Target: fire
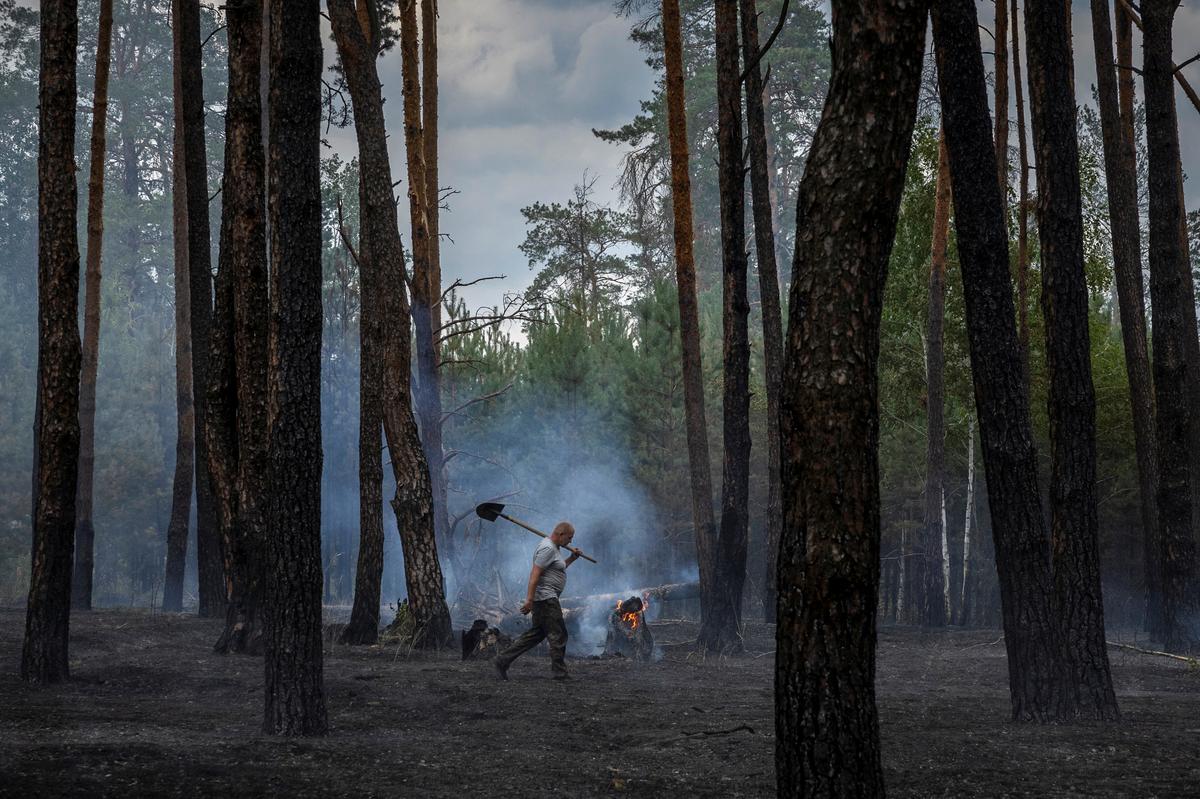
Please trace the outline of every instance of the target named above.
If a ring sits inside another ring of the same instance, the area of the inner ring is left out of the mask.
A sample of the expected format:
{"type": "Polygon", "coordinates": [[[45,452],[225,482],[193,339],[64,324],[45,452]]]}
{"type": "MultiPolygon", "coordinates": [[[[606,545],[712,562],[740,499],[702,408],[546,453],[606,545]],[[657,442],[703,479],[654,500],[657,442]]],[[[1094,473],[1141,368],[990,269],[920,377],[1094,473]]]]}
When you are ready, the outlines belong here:
{"type": "Polygon", "coordinates": [[[621,615],[622,622],[629,626],[630,630],[636,630],[642,622],[644,612],[648,607],[648,600],[643,597],[641,610],[632,612],[625,612],[622,610],[623,606],[623,601],[617,601],[616,608],[621,615]]]}

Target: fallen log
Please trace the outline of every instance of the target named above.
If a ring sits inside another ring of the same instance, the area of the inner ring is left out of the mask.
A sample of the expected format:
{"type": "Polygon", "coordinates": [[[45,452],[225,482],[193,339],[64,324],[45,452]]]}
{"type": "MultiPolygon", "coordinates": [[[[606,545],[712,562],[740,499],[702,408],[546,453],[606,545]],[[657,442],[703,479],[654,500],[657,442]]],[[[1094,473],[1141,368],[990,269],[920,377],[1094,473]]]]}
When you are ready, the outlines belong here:
{"type": "Polygon", "coordinates": [[[580,608],[598,604],[612,605],[631,596],[636,596],[659,602],[700,598],[700,587],[698,582],[688,582],[686,583],[677,583],[620,591],[613,593],[598,594],[581,597],[570,597],[560,600],[564,608],[580,608]]]}
{"type": "Polygon", "coordinates": [[[1181,661],[1188,663],[1194,666],[1200,666],[1200,659],[1161,651],[1143,649],[1126,644],[1116,643],[1118,642],[1107,641],[1108,646],[1118,649],[1135,652],[1136,653],[1164,657],[1181,661]]]}

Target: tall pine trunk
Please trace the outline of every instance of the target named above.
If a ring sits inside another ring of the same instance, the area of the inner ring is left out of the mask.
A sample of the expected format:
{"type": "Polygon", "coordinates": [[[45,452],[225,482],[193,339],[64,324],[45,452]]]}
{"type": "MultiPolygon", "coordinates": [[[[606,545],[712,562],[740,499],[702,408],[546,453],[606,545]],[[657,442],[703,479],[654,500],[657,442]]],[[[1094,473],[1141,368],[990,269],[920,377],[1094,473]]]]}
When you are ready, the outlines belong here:
{"type": "Polygon", "coordinates": [[[1158,496],[1163,647],[1175,651],[1195,650],[1200,637],[1195,627],[1195,546],[1193,524],[1191,464],[1189,450],[1179,442],[1190,441],[1194,418],[1189,396],[1188,337],[1195,338],[1192,278],[1180,234],[1184,218],[1180,180],[1180,145],[1174,95],[1171,49],[1175,2],[1171,0],[1147,0],[1142,4],[1143,40],[1143,81],[1146,110],[1146,129],[1149,163],[1149,245],[1150,285],[1153,314],[1152,340],[1156,419],[1157,460],[1160,480],[1158,496]]]}
{"type": "Polygon", "coordinates": [[[197,517],[197,549],[199,588],[199,616],[218,617],[225,612],[226,595],[219,527],[209,465],[207,437],[205,427],[208,378],[208,360],[213,299],[206,152],[205,146],[201,40],[199,0],[181,0],[178,17],[184,132],[184,159],[187,191],[189,266],[195,436],[197,517]]]}
{"type": "Polygon", "coordinates": [[[108,102],[108,86],[113,18],[112,0],[101,0],[99,11],[88,190],[86,273],[80,395],[80,457],[76,516],[75,573],[73,583],[72,606],[77,609],[91,609],[94,556],[93,483],[95,453],[94,442],[100,313],[101,266],[103,228],[104,171],[107,159],[105,146],[108,102]]]}
{"type": "Polygon", "coordinates": [[[219,652],[259,652],[262,633],[258,618],[261,601],[266,530],[265,506],[269,472],[268,419],[269,303],[264,194],[264,159],[261,124],[260,63],[262,32],[261,0],[243,0],[227,8],[229,67],[220,263],[210,365],[208,432],[211,440],[210,457],[220,506],[228,592],[225,627],[214,648],[219,652]]]}
{"type": "Polygon", "coordinates": [[[367,272],[371,282],[363,288],[375,292],[370,308],[379,317],[383,423],[397,488],[392,502],[403,547],[409,605],[417,624],[415,644],[437,648],[448,643],[452,633],[434,532],[431,483],[411,404],[410,378],[411,362],[410,312],[404,287],[403,250],[396,220],[381,93],[373,49],[369,48],[349,0],[335,0],[328,9],[351,92],[360,154],[360,170],[364,178],[364,247],[370,266],[367,272]]]}
{"type": "MultiPolygon", "coordinates": [[[[1027,400],[1030,375],[1029,355],[1028,288],[1029,254],[1028,249],[1028,222],[1029,200],[1028,184],[1029,170],[1027,132],[1025,117],[1024,88],[1021,66],[1020,25],[1018,0],[1012,0],[1011,13],[1012,55],[1017,121],[1019,164],[1018,187],[1018,202],[1017,303],[1018,336],[1027,400]]],[[[1001,185],[1001,204],[1003,216],[1005,186],[1001,185]]]]}
{"type": "MultiPolygon", "coordinates": [[[[384,541],[382,514],[382,430],[381,397],[382,366],[379,346],[381,331],[378,307],[378,289],[366,233],[369,222],[370,208],[366,190],[366,178],[360,158],[359,202],[360,220],[358,260],[360,295],[359,333],[360,341],[360,410],[358,447],[359,463],[359,506],[360,532],[353,604],[350,621],[340,634],[339,643],[353,645],[370,645],[378,640],[384,541]]],[[[377,58],[377,45],[368,5],[372,0],[359,0],[357,15],[362,42],[349,41],[340,27],[349,24],[344,5],[335,5],[329,9],[336,42],[340,53],[358,44],[366,51],[357,56],[340,55],[343,64],[363,62],[377,58]]]]}
{"type": "Polygon", "coordinates": [[[429,468],[435,535],[439,543],[444,543],[445,515],[439,512],[436,498],[441,494],[442,472],[442,442],[437,359],[433,324],[434,306],[439,301],[434,292],[431,258],[432,246],[428,215],[429,198],[426,168],[426,147],[422,122],[422,91],[418,58],[418,23],[416,13],[417,0],[401,0],[401,57],[405,142],[412,255],[412,313],[417,351],[417,379],[413,393],[424,453],[429,468]]]}
{"type": "Polygon", "coordinates": [[[928,3],[879,0],[861,3],[833,0],[832,70],[829,91],[800,188],[781,409],[784,523],[780,554],[776,671],[776,767],[778,796],[882,796],[883,784],[874,683],[880,532],[877,359],[884,281],[895,232],[917,106],[928,3]]]}
{"type": "Polygon", "coordinates": [[[716,49],[721,240],[723,272],[723,362],[724,370],[723,425],[724,455],[723,462],[721,518],[715,556],[713,603],[705,608],[697,646],[704,652],[741,652],[742,593],[744,585],[747,555],[750,434],[749,429],[749,362],[747,276],[747,258],[745,248],[744,183],[737,0],[716,0],[716,49]]]}
{"type": "Polygon", "coordinates": [[[431,321],[431,333],[427,397],[429,422],[424,440],[430,471],[433,496],[435,531],[447,561],[453,560],[455,550],[448,519],[440,370],[440,330],[442,326],[440,240],[440,199],[438,150],[438,85],[437,0],[423,0],[421,11],[421,67],[422,135],[425,175],[424,199],[428,237],[428,291],[431,321]]]}
{"type": "MultiPolygon", "coordinates": [[[[1097,88],[1101,120],[1108,205],[1112,235],[1112,246],[1127,378],[1129,385],[1139,486],[1142,527],[1146,553],[1156,552],[1157,518],[1156,496],[1158,477],[1154,449],[1154,405],[1147,347],[1135,150],[1133,139],[1124,135],[1113,55],[1113,38],[1107,0],[1092,0],[1091,7],[1094,50],[1096,54],[1097,88]]],[[[1146,589],[1158,585],[1156,580],[1146,579],[1146,589]]],[[[1147,568],[1154,558],[1147,558],[1147,568]]]]}
{"type": "Polygon", "coordinates": [[[265,700],[263,729],[266,734],[322,735],[328,730],[323,688],[322,595],[320,520],[322,463],[320,393],[322,309],[320,150],[322,49],[318,0],[270,0],[270,149],[269,192],[271,279],[270,305],[269,464],[268,532],[265,571],[265,700]]]}
{"type": "Polygon", "coordinates": [[[774,228],[774,218],[764,100],[766,93],[759,60],[758,17],[755,0],[740,0],[740,14],[743,60],[749,67],[746,77],[746,111],[755,239],[763,323],[763,345],[767,411],[766,437],[767,441],[768,486],[765,518],[766,534],[766,575],[764,597],[765,622],[774,623],[776,616],[776,576],[778,545],[781,520],[779,431],[779,397],[781,389],[783,338],[781,303],[774,228]]]}
{"type": "Polygon", "coordinates": [[[978,38],[978,21],[974,0],[949,0],[934,5],[933,22],[939,86],[955,207],[955,226],[963,281],[967,330],[1000,589],[1013,720],[1055,721],[1067,717],[1073,710],[1073,698],[1061,660],[1050,567],[1049,542],[1043,520],[1025,374],[1012,305],[1012,290],[1008,265],[1008,242],[1000,195],[985,78],[978,38]]]}
{"type": "Polygon", "coordinates": [[[69,677],[68,645],[79,448],[79,388],[81,350],[78,327],[79,256],[76,224],[77,204],[74,156],[78,20],[75,0],[47,0],[40,5],[39,143],[38,166],[38,373],[34,443],[33,541],[30,580],[20,674],[24,681],[49,684],[69,677]]]}
{"type": "Polygon", "coordinates": [[[1065,653],[1075,680],[1079,715],[1104,719],[1119,717],[1107,655],[1101,582],[1096,491],[1095,397],[1091,371],[1089,326],[1090,308],[1084,266],[1082,206],[1068,8],[1059,2],[1027,2],[1025,16],[1028,44],[1030,99],[1037,164],[1038,212],[1042,271],[1042,299],[1049,378],[1049,410],[1052,471],[1050,496],[1053,573],[1065,653]]]}
{"type": "MultiPolygon", "coordinates": [[[[184,132],[180,54],[180,26],[173,23],[173,112],[172,201],[176,366],[176,415],[177,427],[176,456],[172,485],[171,514],[167,532],[166,559],[162,607],[164,611],[178,612],[182,610],[182,595],[194,478],[194,443],[195,425],[193,399],[190,310],[190,286],[188,266],[188,231],[184,132]]],[[[172,0],[172,20],[178,20],[182,0],[172,0]]]]}
{"type": "MultiPolygon", "coordinates": [[[[1007,221],[1008,157],[1009,112],[1008,47],[1008,13],[1007,0],[995,0],[995,22],[994,35],[995,49],[994,62],[995,66],[994,135],[996,152],[998,181],[1001,192],[1001,199],[1007,221]]],[[[1018,0],[1013,0],[1014,7],[1018,0]]]]}
{"type": "Polygon", "coordinates": [[[943,627],[947,622],[944,599],[946,584],[944,577],[943,540],[945,533],[943,516],[945,463],[944,380],[944,333],[946,262],[951,205],[951,191],[948,159],[943,132],[939,137],[939,151],[936,181],[930,268],[926,349],[927,401],[927,449],[923,531],[919,556],[913,560],[914,584],[920,593],[917,599],[917,620],[925,627],[943,627]]]}
{"type": "Polygon", "coordinates": [[[679,0],[662,0],[665,80],[668,111],[668,137],[670,149],[674,247],[679,308],[685,419],[688,450],[689,478],[696,551],[702,595],[701,614],[708,615],[715,606],[716,530],[713,508],[711,466],[709,458],[700,343],[700,335],[694,250],[694,235],[683,73],[679,0]]]}

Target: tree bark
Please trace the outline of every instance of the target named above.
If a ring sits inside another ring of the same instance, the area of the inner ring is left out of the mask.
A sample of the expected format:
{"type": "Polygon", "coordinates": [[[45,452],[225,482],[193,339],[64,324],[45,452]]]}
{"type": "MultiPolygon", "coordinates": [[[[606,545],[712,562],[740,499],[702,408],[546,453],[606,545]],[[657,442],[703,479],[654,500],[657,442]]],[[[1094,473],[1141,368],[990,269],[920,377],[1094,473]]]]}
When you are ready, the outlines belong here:
{"type": "MultiPolygon", "coordinates": [[[[381,331],[377,299],[378,289],[367,237],[369,202],[366,192],[366,179],[360,159],[359,185],[360,228],[357,265],[359,270],[360,300],[359,328],[360,352],[359,489],[360,540],[355,576],[354,598],[350,621],[340,634],[339,643],[351,645],[371,645],[378,640],[384,541],[382,514],[381,365],[379,346],[381,331]]],[[[367,7],[368,0],[358,0],[357,16],[366,52],[360,57],[364,62],[377,57],[377,44],[367,7]]],[[[330,17],[339,53],[354,43],[347,41],[340,26],[347,24],[344,7],[330,7],[330,17]]],[[[340,54],[343,64],[354,59],[340,54]]]]}
{"type": "Polygon", "coordinates": [[[94,440],[100,311],[101,263],[103,235],[103,205],[109,73],[113,17],[112,0],[101,0],[99,11],[88,190],[86,275],[80,395],[80,456],[76,518],[76,556],[72,603],[75,609],[90,610],[92,606],[92,587],[94,558],[93,481],[95,453],[94,440]]]}
{"type": "MultiPolygon", "coordinates": [[[[994,29],[995,97],[994,105],[995,113],[994,135],[996,152],[998,181],[1000,186],[1002,207],[1007,226],[1008,154],[1008,135],[1009,131],[1008,110],[1009,101],[1008,88],[1008,17],[1007,0],[995,0],[995,25],[994,29]]],[[[1013,0],[1014,7],[1018,0],[1013,0]]]]}
{"type": "Polygon", "coordinates": [[[1107,0],[1091,0],[1092,26],[1097,70],[1097,93],[1101,118],[1108,205],[1111,225],[1113,258],[1132,414],[1141,504],[1141,515],[1147,560],[1145,567],[1147,597],[1154,596],[1147,608],[1157,606],[1158,583],[1152,565],[1156,559],[1157,513],[1156,497],[1158,478],[1154,447],[1154,405],[1147,347],[1139,220],[1135,146],[1132,136],[1125,135],[1118,93],[1110,20],[1107,0]]]}
{"type": "MultiPolygon", "coordinates": [[[[182,611],[182,596],[195,469],[193,456],[195,425],[193,401],[188,233],[184,130],[182,98],[180,51],[180,26],[173,24],[173,80],[174,84],[173,109],[172,200],[175,313],[177,439],[172,491],[171,514],[167,532],[166,560],[162,607],[163,611],[178,612],[182,611]]],[[[181,0],[172,0],[172,20],[179,19],[181,0]]]]}
{"type": "Polygon", "coordinates": [[[264,160],[261,125],[260,62],[262,33],[262,0],[241,0],[226,5],[229,49],[229,85],[227,106],[220,265],[210,364],[208,433],[211,441],[210,458],[220,513],[228,595],[225,627],[214,649],[219,652],[260,652],[262,629],[258,623],[267,522],[264,516],[269,472],[268,425],[269,303],[264,194],[264,160]]]}
{"type": "Polygon", "coordinates": [[[428,465],[433,503],[434,537],[445,545],[446,518],[444,508],[439,508],[437,499],[442,493],[442,437],[437,358],[433,327],[434,308],[440,294],[440,284],[435,291],[432,263],[432,244],[428,212],[430,201],[425,161],[427,149],[422,122],[422,90],[419,71],[416,8],[417,0],[401,0],[401,47],[404,126],[412,250],[412,313],[417,349],[417,377],[414,399],[424,453],[428,465]]]}
{"type": "Polygon", "coordinates": [[[944,561],[942,556],[945,455],[944,388],[944,326],[946,261],[951,205],[951,192],[948,160],[944,132],[939,135],[939,151],[935,195],[929,288],[926,357],[927,391],[927,454],[924,505],[924,522],[920,553],[911,566],[919,573],[913,583],[921,594],[917,598],[917,621],[927,627],[944,627],[948,620],[944,611],[944,595],[946,586],[943,576],[944,561]]]}
{"type": "Polygon", "coordinates": [[[740,71],[738,52],[737,0],[716,0],[716,48],[719,172],[723,282],[723,364],[724,368],[723,433],[724,447],[720,528],[716,544],[713,601],[705,610],[696,646],[703,652],[739,652],[744,648],[740,631],[742,620],[741,608],[747,556],[749,468],[749,362],[747,276],[745,237],[740,71]]]}
{"type": "Polygon", "coordinates": [[[776,671],[776,769],[778,796],[883,796],[883,784],[874,683],[880,533],[877,364],[883,288],[902,194],[919,89],[928,3],[836,0],[832,5],[832,69],[829,91],[800,188],[781,409],[784,524],[780,552],[776,671]]]}
{"type": "Polygon", "coordinates": [[[431,331],[429,347],[432,363],[429,373],[429,430],[425,437],[425,446],[429,463],[433,496],[435,530],[447,560],[453,563],[455,542],[451,536],[447,506],[447,485],[443,438],[443,416],[440,375],[441,356],[438,343],[438,332],[442,325],[440,242],[440,197],[438,151],[438,87],[437,0],[423,0],[421,15],[421,54],[422,76],[421,84],[423,144],[426,177],[424,190],[425,208],[428,232],[428,292],[431,315],[431,331]]]}
{"type": "Polygon", "coordinates": [[[206,150],[204,132],[204,114],[199,0],[181,0],[177,22],[180,29],[180,58],[184,124],[184,163],[187,176],[188,235],[192,354],[194,395],[197,517],[197,549],[199,588],[199,616],[218,617],[224,613],[226,596],[219,527],[210,471],[205,427],[208,378],[208,359],[212,310],[212,286],[206,150]]]}
{"type": "MultiPolygon", "coordinates": [[[[1012,56],[1017,118],[1019,159],[1018,198],[1017,305],[1018,340],[1027,404],[1030,381],[1028,307],[1028,217],[1029,203],[1028,180],[1029,172],[1027,130],[1025,120],[1024,87],[1021,68],[1020,24],[1018,0],[1013,0],[1011,8],[1012,18],[1012,56]]],[[[1001,205],[1003,213],[1005,187],[1001,186],[1001,205]]]]}
{"type": "Polygon", "coordinates": [[[76,226],[77,204],[74,156],[76,85],[77,6],[74,0],[45,0],[40,7],[39,144],[38,167],[38,359],[37,408],[34,444],[34,476],[33,538],[30,580],[20,674],[23,680],[34,683],[56,683],[69,677],[68,648],[73,551],[80,438],[79,417],[79,386],[81,354],[78,326],[79,257],[76,226]]]}
{"type": "Polygon", "coordinates": [[[973,0],[948,0],[934,5],[933,22],[939,86],[955,207],[955,223],[963,282],[967,329],[1000,588],[1013,720],[1053,721],[1067,717],[1074,708],[1057,644],[1058,627],[1054,613],[1049,544],[1042,513],[1025,375],[1013,313],[1007,237],[1000,197],[985,78],[977,31],[978,21],[973,0]]]}
{"type": "Polygon", "coordinates": [[[1195,628],[1195,548],[1192,510],[1192,476],[1188,448],[1179,444],[1190,439],[1194,421],[1189,394],[1188,369],[1188,337],[1196,337],[1192,283],[1186,252],[1182,250],[1180,232],[1184,217],[1180,179],[1180,146],[1173,86],[1171,47],[1174,12],[1177,4],[1174,0],[1146,0],[1142,5],[1143,39],[1143,77],[1149,169],[1149,245],[1150,285],[1153,314],[1152,340],[1156,419],[1157,460],[1160,478],[1158,495],[1163,647],[1172,651],[1193,651],[1200,642],[1200,635],[1195,628]]]}
{"type": "Polygon", "coordinates": [[[679,0],[663,0],[664,61],[668,117],[668,134],[670,153],[674,244],[679,307],[685,418],[695,542],[702,596],[701,605],[702,615],[708,615],[715,606],[716,530],[713,508],[711,466],[709,460],[694,252],[693,212],[689,166],[688,141],[683,74],[679,0]]]}
{"type": "Polygon", "coordinates": [[[1031,110],[1037,163],[1038,213],[1042,270],[1042,306],[1046,332],[1052,472],[1050,496],[1053,574],[1065,648],[1078,696],[1076,714],[1102,719],[1116,719],[1119,715],[1108,662],[1104,623],[1095,481],[1095,398],[1090,361],[1089,300],[1084,267],[1082,209],[1068,9],[1061,2],[1026,3],[1031,110]]]}
{"type": "Polygon", "coordinates": [[[758,17],[755,0],[740,0],[740,19],[744,63],[753,65],[746,75],[746,107],[750,169],[756,250],[762,308],[764,365],[767,406],[767,444],[768,486],[765,519],[767,548],[764,605],[765,622],[774,623],[776,618],[776,574],[779,533],[781,522],[779,430],[779,402],[783,345],[782,315],[776,249],[764,102],[765,88],[759,61],[758,17]]]}
{"type": "Polygon", "coordinates": [[[269,436],[270,493],[267,508],[268,527],[265,596],[265,685],[264,730],[265,734],[322,735],[328,730],[323,688],[320,533],[321,477],[322,463],[320,393],[322,309],[320,150],[322,51],[318,0],[270,0],[270,141],[269,202],[271,246],[269,436]]]}
{"type": "Polygon", "coordinates": [[[373,50],[368,47],[349,0],[336,0],[327,6],[351,91],[360,155],[360,170],[364,178],[364,249],[369,254],[371,283],[364,288],[377,292],[372,307],[380,316],[380,357],[382,361],[383,423],[397,488],[392,502],[403,547],[409,605],[417,621],[416,645],[435,648],[448,644],[453,635],[433,528],[432,493],[428,465],[423,452],[411,404],[410,379],[411,368],[410,311],[404,289],[403,250],[396,221],[381,94],[373,50]]]}

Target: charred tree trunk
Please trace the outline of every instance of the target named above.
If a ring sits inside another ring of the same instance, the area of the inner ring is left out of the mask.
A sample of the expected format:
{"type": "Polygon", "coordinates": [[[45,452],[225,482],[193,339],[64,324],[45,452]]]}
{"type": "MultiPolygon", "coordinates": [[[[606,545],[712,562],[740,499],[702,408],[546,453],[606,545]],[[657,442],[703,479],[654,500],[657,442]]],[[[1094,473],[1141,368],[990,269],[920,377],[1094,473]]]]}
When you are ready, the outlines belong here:
{"type": "Polygon", "coordinates": [[[266,533],[265,503],[270,465],[267,434],[269,308],[264,196],[264,160],[261,125],[260,62],[262,31],[262,0],[240,0],[226,5],[229,48],[229,92],[227,106],[220,267],[210,370],[208,431],[211,439],[210,457],[221,517],[228,595],[225,628],[214,648],[219,652],[259,652],[262,632],[258,623],[266,533]]]}
{"type": "Polygon", "coordinates": [[[883,796],[883,779],[874,688],[877,590],[879,581],[878,386],[876,373],[883,288],[900,204],[917,105],[928,3],[879,1],[859,3],[834,0],[831,84],[799,194],[782,403],[784,525],[780,552],[776,671],[776,767],[778,796],[883,796]]]}
{"type": "Polygon", "coordinates": [[[780,292],[776,252],[764,102],[765,90],[759,59],[758,17],[755,0],[740,0],[740,19],[744,63],[753,65],[746,75],[746,107],[751,186],[752,190],[755,239],[763,322],[764,371],[767,400],[767,426],[768,498],[765,517],[767,546],[764,603],[765,622],[774,623],[776,616],[776,573],[779,533],[781,522],[779,454],[779,397],[781,389],[783,338],[780,292]]]}
{"type": "Polygon", "coordinates": [[[429,357],[432,363],[428,376],[429,425],[425,437],[425,446],[429,463],[433,496],[435,530],[446,560],[453,563],[455,548],[449,524],[443,433],[443,417],[440,374],[440,356],[438,332],[442,325],[440,243],[440,199],[438,149],[438,85],[437,0],[423,0],[421,12],[421,63],[422,135],[425,172],[424,200],[428,233],[428,292],[431,321],[429,357]]]}
{"type": "Polygon", "coordinates": [[[1195,338],[1192,283],[1186,254],[1182,249],[1180,231],[1184,214],[1180,181],[1180,146],[1173,86],[1174,69],[1171,54],[1173,19],[1177,3],[1172,0],[1146,0],[1143,4],[1143,82],[1145,94],[1150,206],[1149,242],[1150,284],[1154,323],[1152,327],[1157,456],[1160,480],[1158,496],[1163,647],[1175,651],[1192,651],[1200,641],[1200,635],[1195,628],[1195,548],[1191,502],[1192,480],[1188,448],[1180,444],[1191,439],[1194,412],[1189,401],[1188,364],[1189,337],[1195,338]]]}
{"type": "Polygon", "coordinates": [[[23,680],[34,683],[57,683],[69,677],[68,646],[79,446],[79,386],[81,351],[78,329],[79,258],[76,223],[77,205],[74,155],[78,21],[75,0],[46,0],[40,7],[41,44],[39,86],[38,353],[37,416],[35,429],[33,535],[30,581],[20,674],[23,680]]]}
{"type": "Polygon", "coordinates": [[[439,285],[436,295],[433,280],[431,234],[428,219],[429,196],[426,169],[426,147],[422,122],[422,90],[419,71],[416,0],[402,0],[400,10],[405,142],[412,249],[412,313],[417,351],[417,380],[413,394],[425,457],[429,468],[435,536],[443,545],[446,526],[444,508],[439,511],[437,499],[442,490],[442,442],[437,360],[433,324],[434,306],[438,303],[439,285]]]}
{"type": "Polygon", "coordinates": [[[944,327],[946,260],[951,204],[951,191],[948,159],[943,132],[939,137],[938,171],[936,180],[929,288],[926,357],[927,391],[927,455],[924,506],[924,522],[920,556],[912,564],[919,575],[913,583],[920,593],[916,603],[917,619],[923,626],[942,627],[947,623],[944,598],[946,588],[942,544],[945,532],[943,515],[945,458],[944,387],[944,327]]]}
{"type": "MultiPolygon", "coordinates": [[[[177,612],[182,611],[182,594],[195,467],[193,458],[195,425],[193,401],[190,308],[190,288],[188,264],[188,233],[184,132],[182,104],[179,25],[173,25],[174,48],[173,65],[174,89],[173,104],[174,124],[172,166],[172,200],[175,312],[177,440],[172,490],[171,514],[167,534],[166,559],[162,610],[177,612]]],[[[181,0],[173,0],[172,17],[178,19],[181,0]]]]}
{"type": "Polygon", "coordinates": [[[1052,471],[1050,499],[1054,583],[1066,654],[1075,681],[1079,715],[1104,719],[1119,717],[1108,661],[1103,612],[1095,483],[1095,399],[1090,360],[1089,300],[1084,268],[1082,210],[1069,20],[1065,4],[1039,1],[1026,4],[1031,109],[1037,162],[1038,212],[1042,270],[1042,298],[1049,377],[1049,410],[1052,471]]]}
{"type": "Polygon", "coordinates": [[[1054,614],[1049,545],[1042,514],[1027,387],[1013,314],[1007,239],[1000,196],[984,72],[977,31],[978,20],[973,0],[948,0],[934,5],[933,24],[941,101],[955,207],[955,223],[963,280],[967,329],[1001,596],[1013,720],[1053,721],[1068,716],[1074,707],[1057,643],[1058,628],[1054,614]]]}
{"type": "Polygon", "coordinates": [[[380,351],[383,400],[383,423],[397,488],[392,502],[403,547],[409,605],[417,621],[417,646],[440,647],[451,641],[452,633],[433,528],[432,496],[428,465],[423,452],[412,409],[410,389],[411,349],[409,326],[410,312],[404,288],[403,251],[396,221],[380,88],[373,49],[369,48],[349,0],[336,0],[327,6],[351,91],[360,153],[360,170],[364,178],[365,222],[362,234],[370,263],[371,284],[367,288],[376,292],[372,307],[380,321],[380,351]]]}
{"type": "Polygon", "coordinates": [[[328,730],[324,698],[321,611],[320,515],[322,455],[320,422],[321,312],[320,128],[322,56],[318,0],[270,0],[270,140],[269,203],[271,246],[269,436],[270,479],[265,595],[265,685],[264,730],[265,734],[322,735],[328,730]]]}
{"type": "Polygon", "coordinates": [[[197,503],[197,548],[199,587],[199,616],[218,617],[224,613],[226,596],[219,527],[210,471],[205,427],[208,378],[208,360],[212,311],[212,286],[206,150],[204,132],[204,115],[199,0],[181,0],[176,23],[179,27],[181,80],[184,126],[184,161],[186,173],[192,356],[195,418],[196,493],[197,503]]]}
{"type": "Polygon", "coordinates": [[[701,651],[740,652],[743,648],[740,629],[742,620],[741,608],[747,556],[749,465],[749,362],[747,276],[747,258],[745,250],[744,193],[740,80],[739,76],[737,0],[716,0],[716,43],[719,171],[723,278],[723,354],[724,376],[723,422],[724,451],[720,532],[716,544],[712,605],[705,608],[697,645],[701,651]]]}
{"type": "Polygon", "coordinates": [[[104,169],[106,162],[106,133],[108,98],[108,85],[113,17],[112,0],[101,0],[99,12],[88,191],[86,273],[81,385],[80,390],[80,457],[76,516],[75,573],[72,585],[72,606],[76,609],[91,609],[94,554],[93,493],[95,412],[100,312],[101,263],[103,234],[104,169]]]}
{"type": "Polygon", "coordinates": [[[693,211],[692,205],[683,74],[679,0],[663,0],[664,61],[668,116],[668,136],[670,149],[674,244],[678,293],[684,400],[692,507],[696,552],[702,589],[701,611],[706,616],[715,611],[716,529],[713,511],[711,467],[709,458],[700,343],[700,334],[694,254],[693,211]]]}
{"type": "MultiPolygon", "coordinates": [[[[1112,43],[1113,39],[1107,0],[1091,0],[1093,38],[1097,70],[1097,91],[1101,118],[1108,204],[1112,234],[1112,245],[1127,377],[1129,383],[1141,504],[1141,515],[1146,554],[1156,553],[1157,519],[1156,495],[1158,478],[1154,449],[1154,405],[1147,347],[1139,220],[1135,146],[1132,137],[1124,135],[1112,43]]],[[[1146,589],[1149,597],[1152,585],[1157,595],[1157,580],[1153,579],[1150,565],[1155,558],[1151,554],[1146,563],[1146,589]]],[[[1131,59],[1120,63],[1131,65],[1131,59]]]]}
{"type": "MultiPolygon", "coordinates": [[[[1018,135],[1019,168],[1018,185],[1017,315],[1018,323],[1018,339],[1027,407],[1030,379],[1028,309],[1028,215],[1029,205],[1028,182],[1029,170],[1027,132],[1025,119],[1024,88],[1021,67],[1021,50],[1019,34],[1020,28],[1018,0],[1012,0],[1012,52],[1018,135]]],[[[1003,213],[1005,187],[1001,185],[1001,204],[1003,213]]]]}
{"type": "MultiPolygon", "coordinates": [[[[359,320],[360,356],[359,494],[360,538],[355,577],[354,598],[350,621],[340,634],[339,643],[352,645],[373,645],[378,638],[384,541],[382,514],[381,365],[379,346],[381,331],[378,307],[378,285],[366,233],[370,206],[366,191],[366,177],[360,161],[359,201],[360,221],[358,264],[360,280],[360,311],[359,320]]],[[[359,0],[358,19],[366,52],[357,58],[365,62],[377,58],[377,43],[365,0],[359,0]]],[[[356,44],[347,39],[340,26],[349,25],[344,4],[329,8],[334,33],[342,63],[355,62],[355,58],[340,53],[356,44]]]]}

